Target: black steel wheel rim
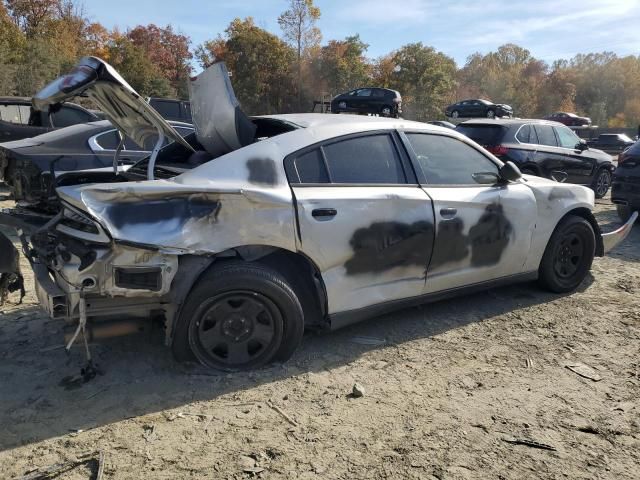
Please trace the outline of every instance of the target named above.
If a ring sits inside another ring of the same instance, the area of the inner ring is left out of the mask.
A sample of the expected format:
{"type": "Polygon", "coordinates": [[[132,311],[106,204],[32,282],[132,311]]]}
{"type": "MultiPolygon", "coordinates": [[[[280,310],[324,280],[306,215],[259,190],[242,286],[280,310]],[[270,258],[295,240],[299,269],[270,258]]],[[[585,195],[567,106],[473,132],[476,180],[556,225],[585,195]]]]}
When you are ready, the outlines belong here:
{"type": "Polygon", "coordinates": [[[259,293],[251,291],[235,290],[216,295],[201,305],[191,324],[190,333],[190,342],[197,358],[204,363],[215,368],[237,369],[261,363],[261,360],[272,355],[274,351],[280,344],[282,337],[282,316],[276,305],[267,297],[259,293]]]}
{"type": "Polygon", "coordinates": [[[596,191],[598,195],[603,196],[606,194],[609,188],[610,181],[609,177],[610,175],[608,171],[604,170],[599,174],[596,183],[596,191]]]}
{"type": "Polygon", "coordinates": [[[569,279],[573,277],[580,268],[585,251],[584,241],[580,235],[574,232],[569,232],[563,236],[557,248],[554,263],[554,271],[561,279],[569,279]]]}

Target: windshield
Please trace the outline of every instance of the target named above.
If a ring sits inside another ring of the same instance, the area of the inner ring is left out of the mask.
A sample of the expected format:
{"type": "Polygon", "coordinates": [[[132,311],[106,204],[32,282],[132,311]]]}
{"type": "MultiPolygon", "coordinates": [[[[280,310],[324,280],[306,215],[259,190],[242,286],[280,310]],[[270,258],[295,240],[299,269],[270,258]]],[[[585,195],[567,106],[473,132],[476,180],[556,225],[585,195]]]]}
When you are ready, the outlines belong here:
{"type": "Polygon", "coordinates": [[[494,146],[500,144],[505,130],[504,126],[496,125],[470,124],[466,125],[459,125],[456,127],[456,131],[460,132],[477,143],[483,146],[494,146]]]}

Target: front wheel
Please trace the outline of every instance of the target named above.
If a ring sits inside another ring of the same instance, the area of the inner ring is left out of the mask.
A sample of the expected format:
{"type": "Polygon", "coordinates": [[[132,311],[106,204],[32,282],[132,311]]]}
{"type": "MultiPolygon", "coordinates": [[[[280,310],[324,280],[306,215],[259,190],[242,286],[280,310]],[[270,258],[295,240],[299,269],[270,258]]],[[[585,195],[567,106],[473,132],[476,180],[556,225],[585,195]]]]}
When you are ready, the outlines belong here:
{"type": "Polygon", "coordinates": [[[382,116],[387,117],[391,117],[393,113],[393,111],[392,107],[388,106],[383,106],[380,112],[382,116]]]}
{"type": "Polygon", "coordinates": [[[595,197],[599,199],[604,197],[607,193],[610,187],[612,177],[611,173],[607,168],[603,168],[597,174],[592,187],[595,193],[595,197]]]}
{"type": "Polygon", "coordinates": [[[452,118],[456,119],[459,118],[459,112],[456,110],[454,110],[451,115],[451,119],[452,118]]]}
{"type": "Polygon", "coordinates": [[[176,326],[173,344],[174,355],[180,360],[188,359],[192,355],[205,366],[226,371],[235,371],[257,368],[275,360],[287,360],[301,341],[304,327],[302,307],[294,290],[279,273],[265,266],[254,263],[230,262],[215,267],[200,279],[189,295],[176,326]]]}
{"type": "Polygon", "coordinates": [[[566,217],[558,224],[548,243],[539,267],[539,282],[545,288],[554,292],[561,293],[573,291],[579,286],[590,270],[595,253],[595,234],[593,228],[589,222],[581,217],[571,215],[566,217]]]}
{"type": "Polygon", "coordinates": [[[486,114],[486,117],[491,119],[495,118],[496,114],[494,110],[488,110],[486,114]]]}

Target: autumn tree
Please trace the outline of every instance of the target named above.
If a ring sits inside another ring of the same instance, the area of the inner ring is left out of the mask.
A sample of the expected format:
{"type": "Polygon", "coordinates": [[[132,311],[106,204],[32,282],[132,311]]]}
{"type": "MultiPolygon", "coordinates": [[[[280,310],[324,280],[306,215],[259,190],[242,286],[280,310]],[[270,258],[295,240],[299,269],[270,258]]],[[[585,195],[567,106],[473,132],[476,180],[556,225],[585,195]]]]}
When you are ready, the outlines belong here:
{"type": "Polygon", "coordinates": [[[321,40],[321,32],[316,26],[316,22],[320,17],[321,13],[319,8],[315,6],[313,0],[289,0],[289,9],[282,13],[278,18],[278,22],[283,32],[285,40],[291,44],[296,50],[297,70],[297,83],[298,109],[301,109],[302,93],[303,86],[302,79],[302,72],[303,54],[309,49],[318,45],[321,40]]]}
{"type": "Polygon", "coordinates": [[[316,75],[321,79],[329,92],[335,95],[369,83],[371,67],[365,55],[368,47],[357,34],[341,40],[332,40],[320,49],[316,75]]]}

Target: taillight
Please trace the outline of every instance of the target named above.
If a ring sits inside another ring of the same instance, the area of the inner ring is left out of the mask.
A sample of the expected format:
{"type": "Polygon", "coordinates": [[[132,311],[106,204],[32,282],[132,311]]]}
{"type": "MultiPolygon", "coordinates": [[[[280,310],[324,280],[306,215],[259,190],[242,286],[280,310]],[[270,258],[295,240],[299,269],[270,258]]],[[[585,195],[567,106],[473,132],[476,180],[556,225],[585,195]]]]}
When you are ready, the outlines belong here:
{"type": "Polygon", "coordinates": [[[499,145],[495,146],[490,146],[486,147],[487,150],[493,154],[497,156],[501,155],[505,155],[508,153],[508,149],[506,146],[502,145],[499,145]]]}

